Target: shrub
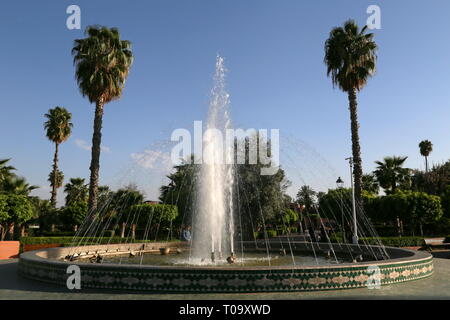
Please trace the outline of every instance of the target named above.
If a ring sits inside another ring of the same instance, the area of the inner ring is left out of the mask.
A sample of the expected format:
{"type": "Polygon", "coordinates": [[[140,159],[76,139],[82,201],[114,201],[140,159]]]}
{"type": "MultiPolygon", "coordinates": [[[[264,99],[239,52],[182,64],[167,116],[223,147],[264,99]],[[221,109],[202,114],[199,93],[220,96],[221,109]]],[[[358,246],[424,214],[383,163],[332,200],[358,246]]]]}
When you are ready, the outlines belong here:
{"type": "Polygon", "coordinates": [[[61,218],[64,224],[68,225],[77,226],[83,223],[83,222],[86,217],[86,216],[88,209],[87,203],[79,201],[76,201],[67,206],[62,210],[61,214],[61,218]]]}
{"type": "Polygon", "coordinates": [[[148,222],[149,218],[154,223],[169,223],[175,219],[178,215],[178,209],[176,205],[160,204],[139,204],[133,205],[130,209],[130,213],[138,215],[138,219],[141,220],[139,224],[144,225],[148,222]]]}
{"type": "Polygon", "coordinates": [[[359,239],[359,243],[364,244],[375,245],[379,245],[379,240],[384,246],[398,247],[421,246],[425,246],[425,241],[423,237],[382,237],[378,238],[368,237],[364,237],[359,239]]]}
{"type": "Polygon", "coordinates": [[[277,236],[277,231],[275,230],[267,230],[267,234],[268,238],[272,238],[277,236]]]}
{"type": "Polygon", "coordinates": [[[450,235],[447,235],[444,240],[444,243],[450,243],[450,235]]]}
{"type": "Polygon", "coordinates": [[[59,244],[63,246],[69,246],[73,243],[77,243],[81,241],[81,245],[100,244],[109,244],[123,243],[125,240],[129,243],[150,242],[154,242],[154,240],[124,239],[119,237],[84,237],[22,237],[20,240],[21,245],[28,244],[59,244]]]}
{"type": "Polygon", "coordinates": [[[329,237],[331,242],[336,243],[342,243],[343,241],[343,237],[342,232],[336,232],[329,235],[329,237]]]}

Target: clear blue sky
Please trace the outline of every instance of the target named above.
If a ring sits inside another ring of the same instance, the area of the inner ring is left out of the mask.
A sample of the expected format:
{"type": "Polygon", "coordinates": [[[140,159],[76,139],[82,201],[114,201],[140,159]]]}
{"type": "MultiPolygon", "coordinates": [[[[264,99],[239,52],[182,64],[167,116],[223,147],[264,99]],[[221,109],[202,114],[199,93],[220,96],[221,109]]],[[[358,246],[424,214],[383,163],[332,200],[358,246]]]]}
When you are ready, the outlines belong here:
{"type": "MultiPolygon", "coordinates": [[[[344,159],[351,154],[349,117],[347,95],[332,87],[323,62],[323,45],[331,28],[352,17],[362,26],[367,20],[366,8],[372,3],[381,7],[382,30],[375,30],[375,39],[379,46],[377,73],[359,96],[360,133],[364,171],[372,171],[375,161],[387,155],[408,155],[407,167],[424,168],[418,149],[419,140],[428,139],[435,145],[430,161],[437,164],[450,158],[450,1],[383,1],[251,0],[69,1],[14,1],[2,2],[0,14],[2,49],[0,53],[0,109],[0,158],[12,158],[11,164],[32,183],[43,187],[35,193],[48,198],[47,176],[50,170],[54,147],[46,138],[43,130],[44,112],[57,105],[63,106],[73,113],[74,128],[72,136],[60,149],[60,166],[66,177],[89,177],[90,146],[92,134],[93,106],[80,95],[75,80],[70,50],[74,39],[81,38],[86,25],[96,24],[119,27],[122,38],[132,41],[135,60],[121,100],[106,105],[102,140],[106,150],[101,155],[101,183],[125,183],[144,176],[134,171],[136,167],[131,155],[149,150],[159,141],[167,140],[174,128],[192,129],[193,120],[205,119],[216,53],[224,56],[228,70],[228,87],[232,100],[231,112],[235,125],[245,128],[279,128],[282,141],[284,135],[297,143],[285,144],[290,151],[305,143],[312,148],[298,150],[303,156],[291,158],[291,163],[308,168],[289,177],[296,186],[304,182],[321,189],[332,185],[339,174],[349,182],[348,168],[344,159]],[[82,30],[67,30],[66,25],[66,7],[74,3],[81,7],[82,30]],[[309,178],[302,182],[299,175],[309,178]]],[[[156,186],[163,180],[150,175],[147,182],[156,186]]],[[[155,198],[154,191],[146,190],[149,197],[155,198]]]]}

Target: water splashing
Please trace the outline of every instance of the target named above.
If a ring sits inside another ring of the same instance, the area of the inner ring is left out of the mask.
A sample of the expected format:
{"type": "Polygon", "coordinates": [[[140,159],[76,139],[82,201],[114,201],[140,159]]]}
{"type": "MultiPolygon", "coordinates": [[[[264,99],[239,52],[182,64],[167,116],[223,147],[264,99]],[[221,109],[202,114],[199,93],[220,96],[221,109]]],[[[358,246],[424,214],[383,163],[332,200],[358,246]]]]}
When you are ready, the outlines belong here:
{"type": "Polygon", "coordinates": [[[226,70],[223,57],[217,56],[215,73],[205,132],[203,138],[203,163],[200,169],[197,186],[199,194],[197,205],[197,217],[193,232],[193,259],[222,259],[234,253],[233,193],[234,173],[232,162],[233,156],[233,146],[224,144],[225,131],[231,128],[231,120],[229,114],[229,95],[226,89],[225,80],[226,70]]]}

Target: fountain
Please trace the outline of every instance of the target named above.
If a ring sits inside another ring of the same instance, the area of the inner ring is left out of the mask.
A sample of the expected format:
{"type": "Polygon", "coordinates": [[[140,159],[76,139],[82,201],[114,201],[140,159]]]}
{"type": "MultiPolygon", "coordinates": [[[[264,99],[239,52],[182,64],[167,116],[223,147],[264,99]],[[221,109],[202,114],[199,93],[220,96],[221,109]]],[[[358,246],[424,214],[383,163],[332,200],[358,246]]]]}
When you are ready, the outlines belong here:
{"type": "MultiPolygon", "coordinates": [[[[195,218],[191,243],[175,242],[128,242],[129,238],[118,244],[92,244],[89,240],[104,232],[105,227],[95,214],[89,215],[79,231],[80,240],[71,247],[53,248],[22,253],[20,257],[19,272],[23,277],[65,286],[70,276],[67,272],[69,266],[76,265],[81,269],[81,288],[132,290],[145,290],[157,292],[242,292],[327,290],[367,287],[374,284],[385,285],[430,277],[433,272],[433,260],[429,253],[377,245],[340,243],[333,242],[327,237],[319,242],[305,236],[299,238],[287,237],[275,239],[267,238],[244,242],[240,228],[240,236],[236,236],[235,218],[240,214],[235,212],[237,167],[233,164],[234,148],[222,141],[223,132],[232,127],[228,109],[229,96],[225,88],[225,70],[223,58],[217,56],[212,95],[203,142],[203,161],[197,173],[196,188],[198,197],[195,201],[195,218]]],[[[359,230],[366,226],[370,233],[370,222],[361,218],[359,230]]]]}
{"type": "Polygon", "coordinates": [[[223,137],[226,130],[232,128],[228,110],[229,96],[225,89],[225,69],[223,57],[218,56],[216,62],[216,69],[206,129],[203,140],[203,163],[200,169],[197,188],[200,196],[196,207],[197,215],[197,221],[194,227],[193,261],[198,261],[210,255],[213,263],[217,259],[234,256],[234,244],[233,235],[234,231],[233,214],[233,180],[234,172],[232,163],[233,155],[233,147],[223,143],[223,137]]]}

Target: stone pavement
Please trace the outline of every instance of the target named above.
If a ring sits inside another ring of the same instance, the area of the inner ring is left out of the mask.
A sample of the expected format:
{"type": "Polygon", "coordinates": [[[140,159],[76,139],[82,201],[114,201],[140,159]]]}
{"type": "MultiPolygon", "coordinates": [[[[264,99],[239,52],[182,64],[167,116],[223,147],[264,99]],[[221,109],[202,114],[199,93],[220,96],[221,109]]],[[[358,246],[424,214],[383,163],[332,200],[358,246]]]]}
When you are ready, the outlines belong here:
{"type": "Polygon", "coordinates": [[[155,294],[144,292],[132,293],[114,291],[110,292],[90,290],[81,290],[77,292],[52,285],[24,279],[18,276],[17,271],[18,259],[0,261],[0,300],[7,299],[52,299],[56,300],[63,299],[99,299],[103,300],[128,299],[160,299],[169,300],[194,299],[242,300],[249,299],[253,300],[260,299],[283,299],[287,300],[294,299],[446,299],[450,299],[450,253],[448,252],[434,259],[435,272],[432,277],[427,279],[387,286],[371,290],[365,288],[333,291],[288,293],[255,293],[181,294],[155,294]]]}

